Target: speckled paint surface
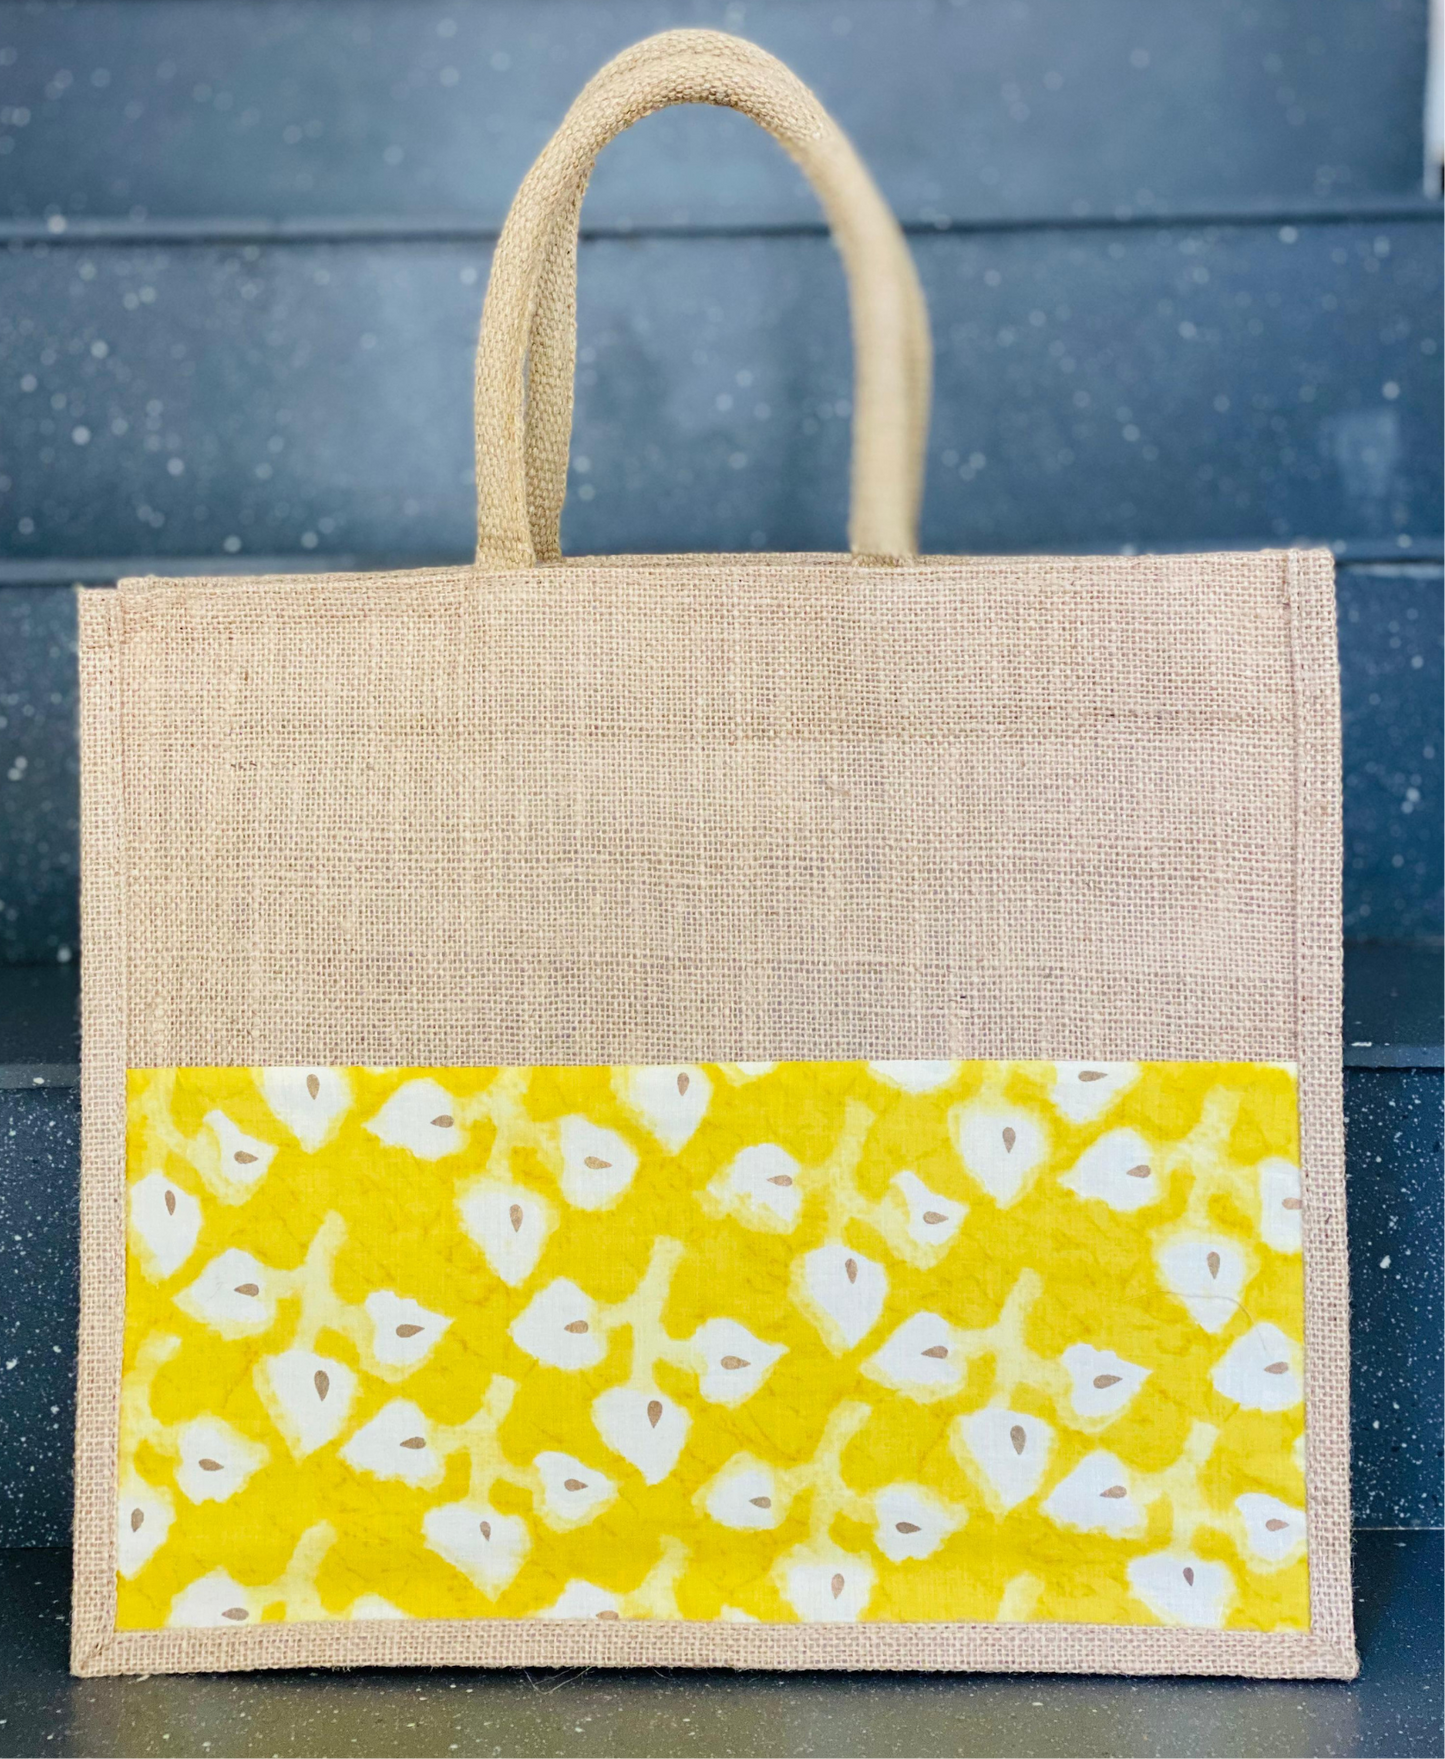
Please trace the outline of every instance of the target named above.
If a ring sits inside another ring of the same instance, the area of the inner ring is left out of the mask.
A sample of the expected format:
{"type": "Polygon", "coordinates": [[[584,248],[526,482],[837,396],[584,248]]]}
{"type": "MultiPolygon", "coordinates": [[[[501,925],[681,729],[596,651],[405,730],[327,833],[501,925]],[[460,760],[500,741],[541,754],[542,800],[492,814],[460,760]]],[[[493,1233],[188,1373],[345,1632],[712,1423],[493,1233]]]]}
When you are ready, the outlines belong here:
{"type": "Polygon", "coordinates": [[[1347,1161],[1352,1298],[1353,1508],[1359,1525],[1439,1527],[1442,1522],[1442,1269],[1441,1076],[1436,1071],[1350,1070],[1346,1079],[1347,1161]]]}
{"type": "Polygon", "coordinates": [[[3,1174],[0,1178],[0,1545],[45,1545],[68,1541],[79,1275],[78,1254],[79,1105],[75,1088],[33,1092],[0,1092],[0,1145],[3,1149],[3,1174]]]}
{"type": "MultiPolygon", "coordinates": [[[[1301,539],[1433,540],[1439,528],[1440,232],[1428,218],[1364,223],[918,233],[911,244],[933,319],[935,397],[920,540],[924,552],[1250,546],[1301,539]]],[[[11,483],[1,502],[8,558],[326,554],[463,557],[473,547],[472,358],[490,254],[484,241],[33,244],[0,256],[0,468],[11,483]]],[[[596,238],[582,244],[579,398],[563,544],[573,553],[842,548],[851,368],[843,277],[824,236],[596,238]]]]}
{"type": "MultiPolygon", "coordinates": [[[[1308,33],[1293,3],[1200,8],[1196,0],[1115,0],[1090,7],[1088,28],[1075,28],[1077,0],[986,0],[900,12],[895,0],[776,0],[742,9],[727,0],[550,0],[542,23],[534,0],[414,0],[380,7],[369,0],[178,7],[165,0],[125,0],[121,6],[10,6],[5,39],[21,52],[7,78],[7,101],[30,111],[7,166],[6,211],[43,217],[62,188],[66,212],[310,215],[459,214],[496,227],[533,157],[581,85],[608,57],[667,22],[738,28],[793,67],[837,115],[902,219],[931,223],[943,214],[995,219],[1040,212],[1090,214],[1257,197],[1353,196],[1411,186],[1419,177],[1418,128],[1390,124],[1417,103],[1427,0],[1387,0],[1388,29],[1364,7],[1314,8],[1308,33]],[[55,84],[56,68],[102,67],[105,79],[55,84]]],[[[693,108],[648,121],[609,148],[588,191],[588,220],[610,226],[784,224],[816,219],[814,198],[780,152],[743,119],[693,108]]]]}
{"type": "Polygon", "coordinates": [[[15,962],[68,961],[76,950],[78,935],[78,759],[75,724],[77,694],[74,597],[69,591],[52,588],[0,588],[0,961],[15,962]]]}

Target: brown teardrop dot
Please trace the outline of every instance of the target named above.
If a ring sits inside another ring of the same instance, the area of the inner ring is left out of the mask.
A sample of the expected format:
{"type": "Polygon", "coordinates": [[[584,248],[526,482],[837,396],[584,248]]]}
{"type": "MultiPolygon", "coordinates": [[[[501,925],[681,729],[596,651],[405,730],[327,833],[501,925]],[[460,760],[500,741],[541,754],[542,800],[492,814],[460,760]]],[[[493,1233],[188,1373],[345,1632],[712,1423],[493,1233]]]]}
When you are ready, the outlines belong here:
{"type": "Polygon", "coordinates": [[[948,1220],[945,1214],[935,1211],[924,1212],[922,1219],[926,1225],[938,1225],[948,1220]]]}
{"type": "Polygon", "coordinates": [[[589,1155],[585,1157],[584,1163],[589,1169],[602,1170],[610,1168],[612,1163],[595,1155],[589,1155]]]}
{"type": "Polygon", "coordinates": [[[595,1615],[598,1620],[615,1621],[620,1620],[620,1614],[614,1609],[602,1609],[595,1615]]]}
{"type": "Polygon", "coordinates": [[[663,1414],[663,1406],[660,1400],[654,1399],[647,1404],[647,1415],[650,1426],[654,1428],[658,1425],[663,1414]]]}
{"type": "Polygon", "coordinates": [[[721,1358],[720,1366],[726,1370],[737,1370],[749,1366],[749,1361],[735,1355],[727,1355],[721,1358]]]}
{"type": "Polygon", "coordinates": [[[177,1203],[175,1192],[167,1188],[164,1198],[165,1206],[168,1214],[174,1215],[176,1211],[177,1203]]]}
{"type": "Polygon", "coordinates": [[[895,1524],[896,1531],[905,1534],[912,1534],[920,1531],[919,1525],[908,1521],[900,1521],[895,1524]]]}
{"type": "Polygon", "coordinates": [[[768,1496],[759,1496],[750,1499],[751,1505],[763,1509],[769,1509],[772,1505],[772,1499],[768,1496]]]}
{"type": "Polygon", "coordinates": [[[1206,1262],[1211,1278],[1214,1279],[1218,1277],[1221,1266],[1220,1254],[1216,1251],[1210,1251],[1207,1255],[1206,1262]]]}
{"type": "Polygon", "coordinates": [[[1017,1133],[1013,1127],[1005,1127],[1002,1132],[1002,1138],[1006,1152],[1011,1152],[1016,1143],[1017,1133]]]}
{"type": "Polygon", "coordinates": [[[1284,1361],[1278,1361],[1265,1366],[1264,1372],[1273,1375],[1279,1375],[1288,1372],[1288,1363],[1284,1361]]]}
{"type": "Polygon", "coordinates": [[[305,1084],[309,1097],[313,1100],[318,1099],[320,1087],[319,1079],[316,1074],[312,1073],[307,1075],[305,1084]]]}
{"type": "Polygon", "coordinates": [[[402,1440],[400,1446],[408,1450],[417,1451],[424,1449],[426,1445],[425,1437],[420,1436],[414,1436],[402,1440]]]}
{"type": "Polygon", "coordinates": [[[1142,1163],[1126,1170],[1126,1176],[1137,1179],[1144,1179],[1151,1176],[1151,1167],[1147,1164],[1142,1163]]]}
{"type": "Polygon", "coordinates": [[[850,1258],[845,1263],[845,1273],[850,1284],[856,1283],[858,1272],[858,1266],[855,1259],[850,1258]]]}
{"type": "Polygon", "coordinates": [[[432,1125],[437,1128],[446,1129],[452,1128],[454,1124],[453,1115],[442,1113],[431,1120],[432,1125]]]}
{"type": "Polygon", "coordinates": [[[257,1159],[256,1155],[246,1151],[239,1150],[234,1153],[233,1158],[235,1162],[245,1165],[253,1164],[257,1159]]]}
{"type": "Polygon", "coordinates": [[[1266,1530],[1270,1532],[1278,1532],[1284,1530],[1288,1524],[1285,1520],[1276,1517],[1268,1520],[1265,1524],[1266,1530]]]}
{"type": "Polygon", "coordinates": [[[1127,1488],[1123,1485],[1113,1485],[1100,1492],[1102,1499],[1117,1500],[1127,1497],[1127,1488]]]}
{"type": "Polygon", "coordinates": [[[524,1212],[520,1204],[514,1203],[509,1207],[509,1218],[514,1232],[519,1232],[523,1224],[524,1212]]]}
{"type": "Polygon", "coordinates": [[[771,1176],[768,1182],[776,1186],[783,1187],[789,1187],[793,1185],[794,1181],[791,1175],[783,1174],[771,1176]]]}
{"type": "Polygon", "coordinates": [[[831,1592],[834,1599],[840,1597],[845,1585],[845,1579],[842,1573],[836,1573],[831,1580],[831,1592]]]}
{"type": "Polygon", "coordinates": [[[223,1469],[221,1463],[208,1457],[199,1459],[198,1464],[200,1469],[207,1472],[217,1472],[223,1469]]]}
{"type": "Polygon", "coordinates": [[[1079,1073],[1078,1079],[1083,1082],[1094,1082],[1105,1078],[1105,1071],[1097,1070],[1084,1070],[1079,1073]]]}
{"type": "Polygon", "coordinates": [[[1094,1377],[1092,1384],[1096,1389],[1103,1390],[1120,1383],[1122,1377],[1112,1374],[1101,1374],[1094,1377]]]}
{"type": "Polygon", "coordinates": [[[479,1525],[479,1529],[484,1540],[489,1542],[492,1532],[490,1521],[482,1520],[479,1525]]]}
{"type": "Polygon", "coordinates": [[[144,1522],[144,1511],[138,1507],[132,1510],[130,1518],[130,1528],[132,1532],[139,1531],[144,1522]]]}
{"type": "Polygon", "coordinates": [[[1022,1425],[1015,1424],[1010,1428],[1010,1441],[1016,1454],[1021,1456],[1025,1449],[1027,1441],[1027,1434],[1022,1425]]]}
{"type": "Polygon", "coordinates": [[[1282,1207],[1286,1210],[1297,1211],[1302,1209],[1302,1199],[1298,1197],[1286,1197],[1282,1203],[1282,1207]]]}
{"type": "Polygon", "coordinates": [[[221,1616],[226,1619],[237,1622],[244,1622],[249,1616],[247,1609],[240,1607],[233,1607],[223,1611],[221,1616]]]}
{"type": "Polygon", "coordinates": [[[579,1319],[565,1325],[564,1329],[567,1333],[579,1335],[589,1332],[589,1323],[583,1319],[579,1319]]]}
{"type": "Polygon", "coordinates": [[[577,1492],[586,1489],[586,1482],[575,1478],[569,1478],[564,1481],[564,1489],[570,1492],[577,1492]]]}
{"type": "Polygon", "coordinates": [[[313,1382],[318,1398],[324,1401],[328,1395],[330,1384],[329,1376],[326,1371],[318,1369],[313,1376],[313,1382]]]}
{"type": "Polygon", "coordinates": [[[1186,1566],[1182,1572],[1184,1579],[1188,1585],[1193,1586],[1195,1579],[1195,1575],[1192,1567],[1186,1566]]]}
{"type": "Polygon", "coordinates": [[[236,1285],[233,1291],[247,1297],[255,1297],[259,1295],[259,1286],[253,1282],[248,1282],[240,1285],[236,1285]]]}
{"type": "Polygon", "coordinates": [[[925,1349],[922,1353],[925,1357],[942,1360],[948,1356],[948,1349],[946,1345],[939,1344],[925,1349]]]}
{"type": "Polygon", "coordinates": [[[398,1338],[408,1339],[420,1334],[423,1328],[419,1325],[410,1323],[396,1325],[395,1334],[398,1338]]]}
{"type": "Polygon", "coordinates": [[[690,1078],[686,1072],[680,1072],[676,1078],[676,1085],[677,1091],[680,1096],[685,1095],[690,1085],[690,1078]]]}

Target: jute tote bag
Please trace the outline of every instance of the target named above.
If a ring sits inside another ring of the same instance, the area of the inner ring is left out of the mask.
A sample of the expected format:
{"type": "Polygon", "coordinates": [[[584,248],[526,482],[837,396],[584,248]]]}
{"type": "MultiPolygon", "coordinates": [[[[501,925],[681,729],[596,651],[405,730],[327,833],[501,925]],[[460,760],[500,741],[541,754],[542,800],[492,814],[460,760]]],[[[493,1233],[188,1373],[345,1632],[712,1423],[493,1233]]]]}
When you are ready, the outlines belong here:
{"type": "Polygon", "coordinates": [[[926,314],[902,236],[844,137],[797,80],[755,47],[707,32],[677,32],[637,45],[588,86],[524,183],[495,252],[476,377],[480,518],[476,566],[371,576],[133,581],[81,596],[85,981],[82,1295],[74,1665],[82,1673],[373,1663],[633,1664],[1351,1675],[1346,1290],[1339,1037],[1337,677],[1327,555],[965,559],[914,554],[930,373],[926,314]],[[557,540],[572,403],[577,215],[596,151],[635,118],[684,100],[735,106],[773,132],[816,184],[848,271],[857,362],[850,554],[561,559],[557,540]]]}

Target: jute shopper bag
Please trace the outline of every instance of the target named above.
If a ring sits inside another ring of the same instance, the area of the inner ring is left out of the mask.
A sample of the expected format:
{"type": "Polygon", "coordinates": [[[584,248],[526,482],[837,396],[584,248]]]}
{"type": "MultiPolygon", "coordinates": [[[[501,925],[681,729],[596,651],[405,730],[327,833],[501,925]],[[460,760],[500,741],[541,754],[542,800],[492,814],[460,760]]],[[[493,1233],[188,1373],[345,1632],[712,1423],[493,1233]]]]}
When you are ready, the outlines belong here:
{"type": "Polygon", "coordinates": [[[902,236],[842,134],[792,75],[748,43],[678,31],[626,52],[588,86],[522,186],[496,251],[477,368],[480,531],[476,566],[382,575],[129,582],[81,597],[85,977],[82,1301],[74,1666],[86,1673],[365,1663],[648,1664],[1351,1675],[1346,1328],[1339,1035],[1337,680],[1327,555],[967,559],[914,554],[928,392],[927,318],[902,236]],[[684,100],[734,106],[773,132],[818,188],[847,270],[857,361],[850,554],[561,559],[557,540],[571,415],[577,216],[595,153],[632,120],[684,100]]]}

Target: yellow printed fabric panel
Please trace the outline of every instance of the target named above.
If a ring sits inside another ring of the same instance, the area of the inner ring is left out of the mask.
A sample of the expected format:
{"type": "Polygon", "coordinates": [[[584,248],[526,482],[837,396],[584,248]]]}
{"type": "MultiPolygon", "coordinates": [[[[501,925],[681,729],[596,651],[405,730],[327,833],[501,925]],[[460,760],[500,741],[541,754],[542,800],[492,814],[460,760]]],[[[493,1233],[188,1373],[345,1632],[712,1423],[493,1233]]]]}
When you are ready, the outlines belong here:
{"type": "Polygon", "coordinates": [[[614,1068],[141,1070],[128,1077],[129,1244],[117,1507],[118,1626],[127,1629],[323,1619],[521,1617],[795,1621],[1057,1621],[1296,1630],[1309,1626],[1304,1475],[1303,1284],[1296,1078],[1288,1065],[1242,1063],[837,1062],[614,1068]]]}

